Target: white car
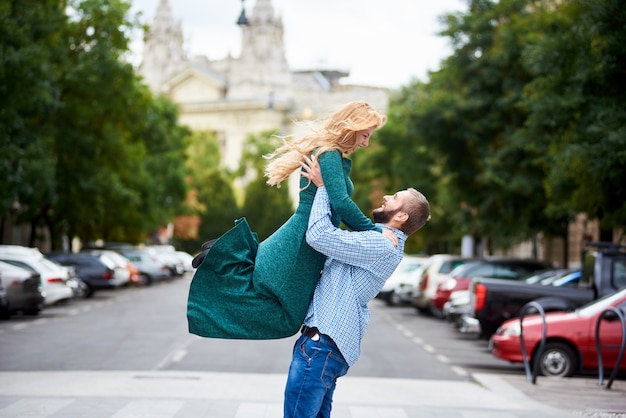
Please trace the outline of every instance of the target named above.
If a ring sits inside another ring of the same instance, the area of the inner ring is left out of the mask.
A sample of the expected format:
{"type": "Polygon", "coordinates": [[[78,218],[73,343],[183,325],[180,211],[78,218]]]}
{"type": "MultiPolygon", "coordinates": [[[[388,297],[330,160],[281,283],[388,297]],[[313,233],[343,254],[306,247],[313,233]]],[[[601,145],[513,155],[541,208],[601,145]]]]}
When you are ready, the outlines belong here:
{"type": "Polygon", "coordinates": [[[417,279],[417,285],[411,298],[411,302],[420,312],[434,314],[430,308],[430,301],[436,292],[438,284],[444,281],[449,277],[449,273],[455,268],[472,260],[471,258],[463,257],[458,255],[444,254],[437,254],[431,256],[426,263],[424,268],[420,271],[420,275],[417,279]]]}
{"type": "Polygon", "coordinates": [[[383,287],[376,297],[383,300],[390,306],[400,304],[404,302],[408,302],[411,295],[416,284],[415,277],[417,270],[425,263],[428,258],[427,256],[405,255],[402,260],[392,275],[388,278],[383,287]]]}
{"type": "Polygon", "coordinates": [[[196,270],[192,265],[192,261],[194,257],[190,254],[184,251],[176,251],[176,254],[183,264],[184,270],[186,272],[193,272],[196,270]]]}
{"type": "Polygon", "coordinates": [[[67,282],[71,279],[68,270],[49,260],[36,248],[32,248],[16,245],[2,245],[0,248],[0,261],[38,273],[40,275],[42,287],[45,294],[45,305],[51,305],[61,301],[72,299],[74,296],[74,292],[67,282]]]}

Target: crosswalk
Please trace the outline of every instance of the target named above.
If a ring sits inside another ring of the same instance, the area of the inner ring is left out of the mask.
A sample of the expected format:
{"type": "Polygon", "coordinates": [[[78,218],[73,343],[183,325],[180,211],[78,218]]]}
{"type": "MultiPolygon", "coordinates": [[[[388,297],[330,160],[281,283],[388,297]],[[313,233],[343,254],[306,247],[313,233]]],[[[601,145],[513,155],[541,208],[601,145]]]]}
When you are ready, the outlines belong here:
{"type": "MultiPolygon", "coordinates": [[[[70,372],[0,372],[0,418],[282,418],[282,403],[285,375],[237,373],[204,373],[161,371],[94,371],[70,372]]],[[[421,417],[458,418],[494,417],[503,418],[527,418],[537,416],[559,418],[570,415],[533,401],[496,376],[485,375],[481,381],[458,381],[345,377],[339,382],[333,403],[333,418],[414,418],[421,417]]]]}

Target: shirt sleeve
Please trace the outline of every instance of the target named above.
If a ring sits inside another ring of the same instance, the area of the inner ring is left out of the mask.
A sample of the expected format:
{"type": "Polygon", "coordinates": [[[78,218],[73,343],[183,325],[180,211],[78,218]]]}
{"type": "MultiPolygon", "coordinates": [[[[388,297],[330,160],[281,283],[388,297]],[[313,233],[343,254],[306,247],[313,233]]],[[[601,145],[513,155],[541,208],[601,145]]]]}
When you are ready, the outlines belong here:
{"type": "Polygon", "coordinates": [[[354,202],[349,195],[347,189],[345,176],[341,159],[341,154],[337,151],[326,151],[319,155],[318,160],[322,177],[332,208],[341,221],[352,230],[360,231],[369,230],[374,230],[382,232],[359,208],[354,202]]]}
{"type": "Polygon", "coordinates": [[[366,231],[346,231],[334,226],[331,221],[330,200],[326,189],[323,185],[317,190],[309,220],[308,228],[306,234],[306,241],[316,251],[350,265],[359,266],[369,265],[382,257],[394,255],[394,246],[384,235],[374,230],[366,231]]]}

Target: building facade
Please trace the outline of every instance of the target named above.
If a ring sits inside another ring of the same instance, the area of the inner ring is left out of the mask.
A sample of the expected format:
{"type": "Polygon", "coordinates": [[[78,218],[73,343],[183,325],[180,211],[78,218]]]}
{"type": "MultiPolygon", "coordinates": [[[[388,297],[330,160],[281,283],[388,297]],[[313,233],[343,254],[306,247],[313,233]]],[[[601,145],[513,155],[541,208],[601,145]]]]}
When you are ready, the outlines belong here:
{"type": "Polygon", "coordinates": [[[291,70],[286,58],[282,18],[275,11],[271,0],[256,0],[247,18],[243,11],[238,23],[242,41],[239,57],[227,56],[219,60],[210,60],[204,56],[189,57],[185,56],[181,24],[176,22],[168,0],[160,0],[155,18],[146,38],[143,59],[139,71],[152,91],[165,96],[179,106],[181,123],[196,131],[209,131],[215,133],[221,144],[223,165],[228,168],[238,167],[246,136],[264,131],[278,129],[282,135],[298,135],[297,127],[292,121],[319,118],[351,101],[360,100],[368,102],[381,112],[386,112],[389,93],[387,89],[368,86],[343,85],[338,82],[349,73],[344,71],[329,69],[291,70]]]}

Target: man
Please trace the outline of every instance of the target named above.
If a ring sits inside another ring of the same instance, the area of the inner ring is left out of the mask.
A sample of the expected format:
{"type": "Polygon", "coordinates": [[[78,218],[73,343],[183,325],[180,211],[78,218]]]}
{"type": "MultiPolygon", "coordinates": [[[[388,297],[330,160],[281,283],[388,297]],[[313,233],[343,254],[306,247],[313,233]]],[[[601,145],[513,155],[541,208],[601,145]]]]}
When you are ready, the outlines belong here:
{"type": "Polygon", "coordinates": [[[317,166],[309,160],[304,165],[308,172],[306,176],[318,187],[309,221],[306,238],[309,245],[328,257],[305,318],[301,336],[295,344],[285,390],[284,418],[330,418],[332,398],[337,378],[342,377],[360,356],[360,344],[369,321],[368,302],[375,297],[402,259],[405,242],[408,236],[422,227],[430,217],[429,203],[424,196],[414,189],[403,190],[393,195],[384,197],[382,206],[373,211],[374,220],[380,227],[391,230],[398,238],[397,247],[382,234],[375,231],[350,232],[334,227],[331,221],[331,211],[328,197],[317,166]]]}

